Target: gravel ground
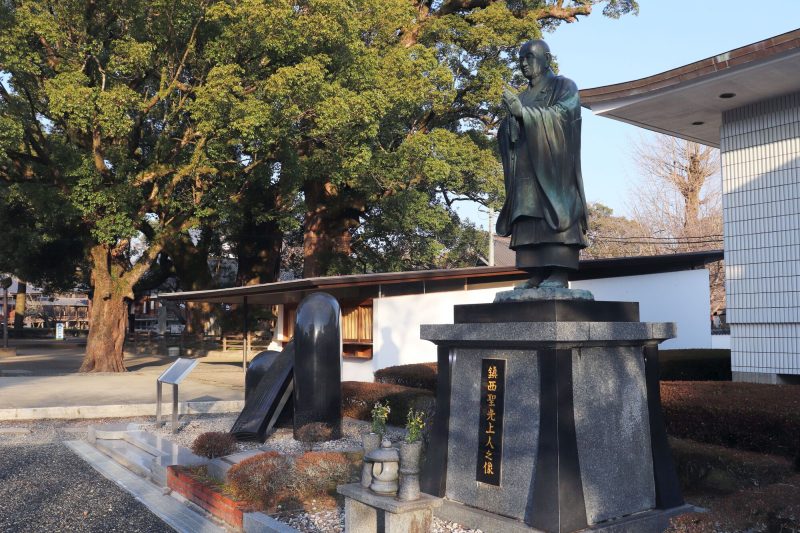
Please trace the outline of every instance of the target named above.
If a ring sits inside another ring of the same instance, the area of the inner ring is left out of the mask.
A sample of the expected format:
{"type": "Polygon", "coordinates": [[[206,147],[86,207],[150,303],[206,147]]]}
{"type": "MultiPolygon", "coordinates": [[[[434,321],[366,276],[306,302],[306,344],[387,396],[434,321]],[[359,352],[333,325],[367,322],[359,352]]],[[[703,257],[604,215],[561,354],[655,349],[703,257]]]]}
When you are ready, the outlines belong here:
{"type": "MultiPolygon", "coordinates": [[[[342,533],[344,530],[344,510],[341,508],[334,510],[321,511],[312,513],[295,513],[274,517],[279,520],[290,525],[303,533],[342,533]]],[[[434,517],[432,521],[431,533],[483,533],[478,529],[467,529],[460,525],[452,522],[445,521],[438,518],[434,517]]]]}
{"type": "MultiPolygon", "coordinates": [[[[0,445],[0,532],[54,532],[59,531],[126,532],[163,532],[172,530],[132,496],[103,477],[61,443],[18,446],[0,445]]],[[[9,435],[1,434],[0,440],[9,435]]]]}
{"type": "MultiPolygon", "coordinates": [[[[160,434],[183,447],[190,448],[195,438],[205,432],[228,432],[236,419],[236,415],[193,415],[182,417],[178,433],[173,435],[169,425],[157,429],[153,420],[142,425],[142,429],[160,434]]],[[[291,428],[278,428],[264,443],[252,442],[239,442],[238,447],[240,451],[261,449],[266,451],[273,450],[288,454],[301,454],[308,451],[308,445],[294,439],[291,428]]],[[[312,447],[316,451],[339,451],[361,449],[361,435],[369,430],[369,422],[347,418],[344,418],[342,424],[343,439],[316,444],[312,447]]],[[[405,436],[405,429],[390,426],[387,433],[392,441],[399,441],[405,436]]]]}
{"type": "MultiPolygon", "coordinates": [[[[199,434],[210,431],[228,432],[237,416],[226,414],[182,415],[178,433],[172,435],[169,425],[156,429],[153,417],[117,419],[18,421],[0,421],[0,532],[75,531],[96,531],[155,532],[171,530],[131,496],[101,476],[60,443],[64,440],[86,439],[89,426],[123,422],[139,424],[142,429],[160,434],[179,445],[189,448],[199,434]],[[98,508],[96,501],[104,502],[98,508]]],[[[344,511],[339,509],[311,512],[288,513],[275,517],[305,533],[340,533],[344,531],[344,511]]],[[[308,450],[307,445],[293,439],[291,428],[279,428],[264,444],[247,442],[237,444],[241,451],[258,449],[273,450],[297,455],[308,450]]],[[[345,418],[343,422],[343,439],[314,445],[314,450],[346,450],[360,448],[362,434],[369,431],[369,422],[345,418]]],[[[467,529],[457,524],[433,518],[432,533],[482,533],[478,530],[467,529]]],[[[405,429],[389,426],[386,432],[395,444],[404,437],[405,429]]]]}

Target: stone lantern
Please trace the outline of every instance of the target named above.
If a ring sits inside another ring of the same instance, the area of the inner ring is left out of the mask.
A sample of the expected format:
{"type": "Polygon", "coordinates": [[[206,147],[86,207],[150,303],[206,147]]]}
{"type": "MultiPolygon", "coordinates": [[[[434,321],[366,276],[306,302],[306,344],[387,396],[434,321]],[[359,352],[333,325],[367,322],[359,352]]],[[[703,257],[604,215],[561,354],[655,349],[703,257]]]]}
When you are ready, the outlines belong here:
{"type": "Polygon", "coordinates": [[[373,492],[384,495],[391,495],[396,494],[398,489],[399,457],[399,453],[397,449],[391,447],[391,443],[386,437],[381,442],[381,447],[367,454],[365,461],[372,463],[372,481],[370,488],[373,492]]]}

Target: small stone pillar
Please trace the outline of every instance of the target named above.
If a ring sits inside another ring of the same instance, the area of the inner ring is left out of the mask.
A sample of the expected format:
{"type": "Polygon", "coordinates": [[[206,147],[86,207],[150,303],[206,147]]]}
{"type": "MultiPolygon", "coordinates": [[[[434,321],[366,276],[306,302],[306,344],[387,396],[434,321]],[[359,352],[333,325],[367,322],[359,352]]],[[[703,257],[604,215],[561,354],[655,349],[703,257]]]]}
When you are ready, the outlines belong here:
{"type": "Polygon", "coordinates": [[[345,533],[375,533],[379,531],[383,533],[426,533],[430,531],[433,509],[442,505],[442,499],[425,494],[421,494],[419,499],[411,501],[401,501],[392,496],[379,495],[368,489],[363,488],[360,483],[337,486],[337,492],[345,497],[345,533]]]}

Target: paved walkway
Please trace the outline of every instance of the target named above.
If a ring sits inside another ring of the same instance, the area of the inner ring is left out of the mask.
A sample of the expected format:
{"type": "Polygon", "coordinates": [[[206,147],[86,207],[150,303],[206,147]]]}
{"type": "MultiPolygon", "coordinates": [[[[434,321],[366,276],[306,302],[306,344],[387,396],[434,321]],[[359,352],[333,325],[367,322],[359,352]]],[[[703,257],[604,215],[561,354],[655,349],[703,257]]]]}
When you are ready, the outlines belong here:
{"type": "MultiPolygon", "coordinates": [[[[19,348],[19,356],[0,359],[0,418],[9,419],[17,418],[117,416],[136,416],[154,411],[156,399],[156,378],[176,359],[158,355],[136,355],[126,351],[125,363],[129,373],[98,373],[82,374],[78,372],[85,347],[75,344],[27,343],[19,348]],[[77,409],[78,407],[107,406],[114,409],[98,410],[77,409]],[[57,412],[55,408],[74,408],[57,412]]],[[[188,377],[180,384],[180,401],[203,404],[196,410],[211,409],[215,401],[218,409],[224,401],[230,410],[230,402],[241,402],[244,397],[244,375],[240,365],[233,364],[200,362],[188,377]]],[[[167,410],[171,409],[171,387],[166,386],[163,392],[167,410]]]]}

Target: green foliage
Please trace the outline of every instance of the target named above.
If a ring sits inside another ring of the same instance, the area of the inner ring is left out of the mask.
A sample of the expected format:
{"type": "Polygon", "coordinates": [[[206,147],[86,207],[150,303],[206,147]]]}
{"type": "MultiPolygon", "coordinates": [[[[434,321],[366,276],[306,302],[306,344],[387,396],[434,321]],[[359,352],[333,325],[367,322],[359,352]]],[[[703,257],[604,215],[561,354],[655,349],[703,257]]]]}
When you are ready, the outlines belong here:
{"type": "Polygon", "coordinates": [[[502,173],[492,138],[500,117],[500,92],[514,78],[516,46],[560,22],[587,14],[591,5],[602,4],[606,15],[616,16],[639,9],[633,0],[578,0],[564,4],[553,0],[516,0],[481,2],[417,2],[405,0],[165,0],[94,3],[30,1],[0,4],[0,181],[52,189],[46,194],[79,222],[77,232],[84,248],[100,245],[107,251],[111,273],[130,287],[143,273],[135,261],[151,264],[166,244],[189,228],[206,228],[239,250],[268,261],[276,249],[253,235],[270,235],[273,243],[286,233],[315,227],[321,243],[345,242],[329,256],[315,254],[320,273],[421,268],[474,264],[484,236],[458,218],[453,206],[468,199],[497,207],[502,199],[502,173]]]}
{"type": "Polygon", "coordinates": [[[418,411],[410,408],[407,415],[407,418],[405,427],[407,432],[405,440],[408,443],[413,443],[418,441],[422,438],[422,433],[425,427],[425,413],[422,411],[418,411]]]}
{"type": "Polygon", "coordinates": [[[376,434],[383,435],[386,430],[386,423],[390,413],[391,409],[388,402],[377,401],[373,406],[371,413],[372,432],[376,434]]]}

